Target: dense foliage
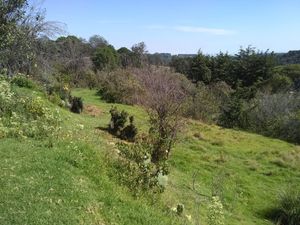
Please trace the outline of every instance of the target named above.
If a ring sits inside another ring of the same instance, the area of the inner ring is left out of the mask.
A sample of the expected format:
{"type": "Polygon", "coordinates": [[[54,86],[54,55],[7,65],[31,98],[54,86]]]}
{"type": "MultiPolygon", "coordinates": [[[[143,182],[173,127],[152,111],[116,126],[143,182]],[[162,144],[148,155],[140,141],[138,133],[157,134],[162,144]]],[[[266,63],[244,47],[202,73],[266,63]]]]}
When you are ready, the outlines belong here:
{"type": "Polygon", "coordinates": [[[108,74],[104,72],[99,74],[99,76],[101,79],[99,82],[99,89],[98,93],[102,99],[110,103],[116,103],[133,104],[137,103],[138,96],[142,94],[142,89],[140,84],[132,72],[127,70],[117,70],[108,74]]]}
{"type": "Polygon", "coordinates": [[[298,135],[299,131],[299,107],[298,98],[300,71],[299,65],[295,65],[277,66],[276,57],[274,53],[256,51],[252,46],[245,49],[240,49],[239,53],[233,56],[221,53],[215,56],[207,56],[200,52],[197,56],[186,58],[174,57],[171,63],[174,70],[185,74],[198,87],[198,91],[191,91],[192,103],[188,112],[190,116],[209,122],[214,121],[222,126],[230,128],[241,128],[266,135],[280,138],[294,142],[300,143],[298,135]],[[220,82],[223,82],[223,88],[216,88],[220,82]]]}
{"type": "Polygon", "coordinates": [[[124,185],[128,186],[132,193],[136,196],[152,193],[152,194],[156,194],[161,192],[165,189],[165,184],[162,180],[167,178],[157,171],[157,166],[151,162],[151,155],[152,147],[150,143],[145,142],[145,140],[142,140],[130,145],[122,143],[118,143],[118,148],[120,152],[120,158],[116,166],[118,172],[118,176],[120,180],[124,185]]]}
{"type": "Polygon", "coordinates": [[[24,138],[28,137],[37,138],[42,138],[51,136],[56,135],[59,128],[60,119],[59,116],[59,111],[52,111],[42,99],[41,97],[31,96],[29,95],[27,96],[14,91],[13,86],[7,81],[2,79],[0,82],[0,137],[17,137],[24,138]]]}

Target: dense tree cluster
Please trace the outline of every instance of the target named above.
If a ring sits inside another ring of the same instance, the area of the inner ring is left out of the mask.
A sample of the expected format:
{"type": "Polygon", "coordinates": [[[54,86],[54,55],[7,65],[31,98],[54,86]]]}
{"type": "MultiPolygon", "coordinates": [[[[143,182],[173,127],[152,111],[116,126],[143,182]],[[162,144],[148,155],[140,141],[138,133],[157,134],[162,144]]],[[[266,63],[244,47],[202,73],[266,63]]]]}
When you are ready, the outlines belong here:
{"type": "Polygon", "coordinates": [[[244,49],[241,48],[237,55],[231,56],[226,53],[221,53],[215,56],[204,55],[201,51],[194,57],[173,57],[172,61],[170,65],[174,68],[176,72],[185,74],[189,79],[195,83],[199,82],[203,82],[206,84],[214,83],[220,81],[224,81],[233,88],[242,87],[249,87],[261,81],[266,80],[272,76],[272,71],[277,62],[273,53],[256,51],[253,47],[249,46],[248,48],[244,49]]]}
{"type": "MultiPolygon", "coordinates": [[[[176,71],[185,74],[202,91],[192,91],[192,107],[188,110],[189,115],[202,120],[208,121],[214,121],[225,127],[234,128],[241,128],[270,136],[277,137],[300,143],[300,138],[295,134],[299,133],[299,90],[300,68],[298,64],[285,65],[283,66],[278,64],[278,55],[268,51],[264,52],[258,51],[250,45],[247,49],[242,49],[234,56],[222,53],[215,56],[204,55],[201,51],[198,55],[191,57],[173,57],[172,61],[169,65],[176,71]],[[219,86],[220,82],[224,82],[223,86],[219,86]]],[[[293,55],[297,55],[295,51],[293,55]]]]}

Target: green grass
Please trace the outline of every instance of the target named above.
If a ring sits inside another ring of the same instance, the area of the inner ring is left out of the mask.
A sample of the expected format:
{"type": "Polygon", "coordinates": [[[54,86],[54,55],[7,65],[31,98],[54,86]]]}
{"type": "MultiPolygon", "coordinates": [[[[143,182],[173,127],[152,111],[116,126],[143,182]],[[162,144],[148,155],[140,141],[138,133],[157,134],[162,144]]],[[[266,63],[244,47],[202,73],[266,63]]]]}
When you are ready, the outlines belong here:
{"type": "MultiPolygon", "coordinates": [[[[0,224],[144,224],[194,224],[198,221],[205,225],[206,220],[208,197],[214,192],[219,194],[224,205],[225,211],[226,224],[235,225],[273,224],[264,218],[264,211],[274,205],[279,192],[287,186],[300,183],[300,147],[282,141],[244,132],[224,129],[216,126],[206,125],[196,121],[188,120],[171,155],[169,162],[170,168],[169,183],[166,190],[159,198],[151,200],[147,197],[134,198],[124,186],[119,185],[118,180],[111,174],[113,170],[111,161],[118,160],[114,145],[118,140],[96,127],[106,127],[109,120],[109,111],[112,105],[100,100],[93,90],[81,89],[75,89],[73,95],[82,97],[86,105],[92,105],[101,111],[100,115],[95,117],[85,114],[77,115],[61,109],[61,113],[63,120],[62,130],[58,137],[53,141],[53,147],[48,147],[48,141],[5,139],[0,139],[0,224]],[[180,203],[184,204],[185,208],[181,217],[171,212],[171,208],[180,203]],[[186,220],[186,215],[191,216],[191,221],[186,220]],[[83,124],[83,129],[79,128],[78,124],[83,124]]],[[[148,128],[147,117],[145,111],[138,107],[115,104],[120,109],[124,109],[135,116],[137,126],[141,131],[146,132],[148,128]]]]}

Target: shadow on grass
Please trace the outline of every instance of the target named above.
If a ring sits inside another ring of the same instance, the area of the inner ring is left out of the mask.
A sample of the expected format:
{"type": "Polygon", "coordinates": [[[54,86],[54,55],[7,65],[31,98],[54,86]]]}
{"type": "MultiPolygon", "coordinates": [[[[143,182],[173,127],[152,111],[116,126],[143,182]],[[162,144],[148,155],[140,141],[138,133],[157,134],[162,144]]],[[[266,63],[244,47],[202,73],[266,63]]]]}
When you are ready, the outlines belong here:
{"type": "Polygon", "coordinates": [[[276,208],[268,208],[259,213],[259,216],[272,222],[276,225],[288,225],[290,224],[285,214],[282,209],[276,208]]]}
{"type": "Polygon", "coordinates": [[[120,136],[121,135],[117,135],[113,132],[107,127],[106,127],[98,126],[100,127],[95,127],[96,130],[99,130],[107,133],[108,134],[109,134],[114,137],[117,138],[121,139],[120,136]]]}
{"type": "Polygon", "coordinates": [[[95,127],[96,130],[99,130],[107,132],[110,134],[112,134],[108,128],[106,127],[98,126],[100,127],[95,127]]]}

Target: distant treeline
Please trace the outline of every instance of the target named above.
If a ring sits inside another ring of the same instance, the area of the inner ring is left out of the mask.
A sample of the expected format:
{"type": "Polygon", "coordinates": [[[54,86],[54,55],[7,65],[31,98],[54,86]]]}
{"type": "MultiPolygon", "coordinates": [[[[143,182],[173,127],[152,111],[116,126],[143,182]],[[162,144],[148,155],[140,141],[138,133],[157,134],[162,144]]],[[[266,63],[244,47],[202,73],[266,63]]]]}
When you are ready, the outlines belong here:
{"type": "MultiPolygon", "coordinates": [[[[197,54],[176,54],[172,55],[171,53],[155,53],[153,54],[148,54],[149,59],[151,63],[156,65],[158,64],[167,65],[171,62],[173,58],[192,58],[197,56],[197,54]]],[[[278,65],[295,64],[300,64],[300,50],[291,50],[293,51],[289,51],[286,53],[274,53],[275,58],[278,65]]]]}
{"type": "Polygon", "coordinates": [[[300,50],[292,50],[294,51],[290,51],[286,53],[276,53],[276,56],[278,60],[278,63],[282,65],[291,64],[300,64],[300,50]]]}

